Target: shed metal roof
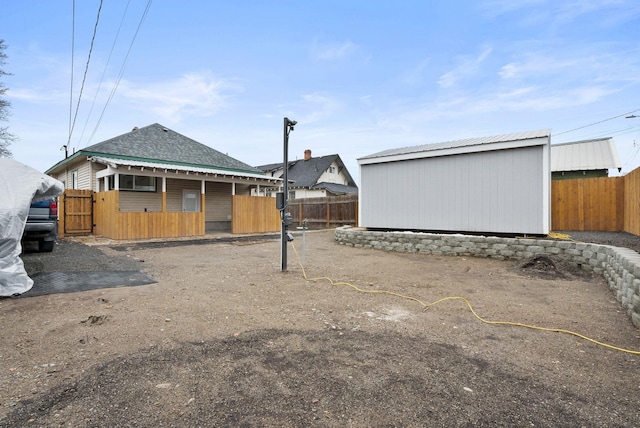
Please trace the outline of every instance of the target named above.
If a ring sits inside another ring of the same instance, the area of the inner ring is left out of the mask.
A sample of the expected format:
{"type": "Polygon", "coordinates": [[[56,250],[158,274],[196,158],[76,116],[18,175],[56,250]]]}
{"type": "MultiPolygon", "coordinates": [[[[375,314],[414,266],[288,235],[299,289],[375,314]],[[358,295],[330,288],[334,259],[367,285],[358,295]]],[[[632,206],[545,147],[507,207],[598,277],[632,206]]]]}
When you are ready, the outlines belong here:
{"type": "Polygon", "coordinates": [[[494,149],[496,145],[503,143],[504,148],[511,147],[523,147],[531,145],[535,145],[546,144],[546,139],[550,137],[551,132],[548,128],[543,130],[539,130],[506,134],[485,137],[481,137],[407,147],[386,150],[359,158],[358,163],[364,164],[396,160],[403,160],[421,157],[433,157],[447,154],[462,153],[468,153],[476,151],[482,151],[494,149]]]}
{"type": "Polygon", "coordinates": [[[621,168],[621,164],[613,138],[604,138],[578,141],[560,144],[551,145],[551,172],[568,171],[600,170],[602,169],[621,168]]]}

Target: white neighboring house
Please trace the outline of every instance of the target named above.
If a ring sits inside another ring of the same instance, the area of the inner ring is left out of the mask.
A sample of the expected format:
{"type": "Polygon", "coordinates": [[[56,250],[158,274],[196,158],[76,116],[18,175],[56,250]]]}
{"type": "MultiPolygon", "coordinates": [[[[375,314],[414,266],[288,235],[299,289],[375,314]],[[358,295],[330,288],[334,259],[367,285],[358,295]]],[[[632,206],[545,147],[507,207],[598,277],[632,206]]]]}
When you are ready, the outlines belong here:
{"type": "Polygon", "coordinates": [[[357,159],[360,167],[359,226],[371,229],[402,230],[545,235],[549,233],[551,218],[550,130],[539,130],[387,150],[357,159]]]}
{"type": "Polygon", "coordinates": [[[551,145],[551,168],[553,180],[604,177],[609,177],[609,169],[617,169],[619,173],[622,168],[615,143],[611,137],[604,138],[578,141],[551,145]]]}
{"type": "MultiPolygon", "coordinates": [[[[306,149],[302,160],[288,161],[288,199],[314,198],[352,194],[358,194],[358,187],[338,154],[334,154],[320,157],[312,157],[312,150],[306,149]]],[[[277,178],[283,178],[283,162],[259,166],[255,167],[264,172],[268,177],[277,178]]],[[[252,189],[252,195],[261,196],[270,196],[275,197],[276,193],[282,191],[282,186],[265,187],[265,185],[252,189]]]]}

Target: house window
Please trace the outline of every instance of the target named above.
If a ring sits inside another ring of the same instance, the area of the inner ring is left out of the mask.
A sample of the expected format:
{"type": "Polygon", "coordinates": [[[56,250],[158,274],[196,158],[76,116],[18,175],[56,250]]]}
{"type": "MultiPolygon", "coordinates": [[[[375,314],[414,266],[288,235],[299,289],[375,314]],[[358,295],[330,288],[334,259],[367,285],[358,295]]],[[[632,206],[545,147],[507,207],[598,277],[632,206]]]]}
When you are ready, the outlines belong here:
{"type": "Polygon", "coordinates": [[[199,192],[195,190],[189,189],[183,189],[183,212],[200,212],[200,203],[199,192]]]}
{"type": "Polygon", "coordinates": [[[288,199],[295,199],[296,195],[296,192],[294,191],[289,191],[289,195],[288,199]]]}
{"type": "MultiPolygon", "coordinates": [[[[156,192],[156,177],[142,176],[119,174],[119,190],[137,191],[146,192],[156,192]]],[[[115,176],[109,176],[109,189],[115,189],[115,176]]]]}
{"type": "Polygon", "coordinates": [[[328,173],[334,174],[336,171],[336,167],[334,166],[329,166],[327,170],[328,173]]]}
{"type": "Polygon", "coordinates": [[[78,187],[78,170],[73,170],[71,173],[71,189],[77,189],[78,187]]]}

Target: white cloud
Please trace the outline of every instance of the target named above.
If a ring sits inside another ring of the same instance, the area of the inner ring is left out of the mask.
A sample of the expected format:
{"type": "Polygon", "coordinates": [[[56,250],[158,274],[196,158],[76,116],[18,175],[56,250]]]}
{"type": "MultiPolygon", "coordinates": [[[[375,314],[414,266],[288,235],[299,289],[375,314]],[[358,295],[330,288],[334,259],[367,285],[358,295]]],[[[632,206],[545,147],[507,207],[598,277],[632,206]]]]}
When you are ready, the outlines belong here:
{"type": "Polygon", "coordinates": [[[7,98],[15,100],[19,100],[34,103],[68,102],[69,98],[69,93],[57,90],[42,90],[26,88],[17,88],[15,89],[8,89],[6,93],[7,98]]]}
{"type": "Polygon", "coordinates": [[[442,87],[447,88],[455,85],[460,80],[466,77],[475,75],[479,70],[482,63],[489,57],[492,52],[492,47],[484,47],[480,53],[476,56],[472,56],[468,55],[457,58],[457,63],[456,67],[442,75],[438,81],[438,84],[442,87]]]}
{"type": "Polygon", "coordinates": [[[573,0],[567,1],[545,0],[487,0],[481,4],[480,9],[487,17],[505,19],[502,15],[511,14],[517,21],[526,26],[537,26],[542,25],[556,27],[573,23],[589,14],[599,14],[597,25],[605,27],[617,25],[624,22],[630,22],[640,17],[640,3],[634,0],[573,0]],[[512,14],[518,11],[519,15],[512,14]]]}
{"type": "Polygon", "coordinates": [[[317,93],[314,93],[303,95],[304,106],[301,110],[309,110],[309,112],[301,116],[298,121],[304,123],[310,124],[326,118],[342,110],[344,105],[338,100],[328,96],[317,93]]]}
{"type": "Polygon", "coordinates": [[[521,0],[517,1],[509,0],[487,0],[482,2],[480,8],[487,15],[493,17],[512,12],[518,10],[544,4],[546,0],[521,0]]]}
{"type": "Polygon", "coordinates": [[[609,44],[597,45],[593,44],[586,47],[582,46],[578,47],[567,46],[560,50],[561,54],[551,48],[543,50],[533,51],[515,58],[500,68],[498,74],[500,78],[504,80],[537,82],[552,87],[557,84],[579,85],[583,82],[625,81],[637,81],[638,77],[637,70],[640,65],[637,49],[624,50],[622,51],[609,44]],[[572,76],[570,82],[566,81],[567,76],[572,76]]]}
{"type": "Polygon", "coordinates": [[[348,58],[355,54],[358,50],[358,46],[349,40],[339,43],[322,43],[315,39],[311,47],[311,54],[314,59],[320,61],[334,61],[348,58]]]}
{"type": "Polygon", "coordinates": [[[118,90],[118,95],[136,104],[141,108],[152,111],[165,120],[171,122],[177,122],[186,115],[204,117],[211,116],[225,107],[233,93],[241,92],[243,88],[236,84],[222,79],[217,79],[208,72],[190,72],[177,79],[146,84],[142,83],[122,82],[118,90]]]}
{"type": "Polygon", "coordinates": [[[404,71],[401,76],[401,81],[406,84],[414,86],[418,86],[424,83],[424,72],[428,69],[429,61],[425,59],[421,61],[416,65],[404,71]]]}

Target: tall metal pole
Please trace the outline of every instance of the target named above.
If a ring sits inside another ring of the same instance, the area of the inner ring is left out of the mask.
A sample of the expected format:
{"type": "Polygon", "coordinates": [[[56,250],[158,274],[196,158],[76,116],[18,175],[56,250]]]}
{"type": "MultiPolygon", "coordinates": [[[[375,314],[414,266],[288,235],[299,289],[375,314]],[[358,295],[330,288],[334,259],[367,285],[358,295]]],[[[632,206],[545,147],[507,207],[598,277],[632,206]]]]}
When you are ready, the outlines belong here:
{"type": "Polygon", "coordinates": [[[283,147],[284,151],[283,156],[283,188],[282,203],[280,207],[281,215],[281,271],[287,271],[287,242],[294,239],[288,233],[288,227],[291,222],[291,217],[288,212],[288,138],[289,134],[297,123],[297,122],[284,117],[283,139],[284,137],[283,147]]]}
{"type": "Polygon", "coordinates": [[[288,143],[289,123],[289,119],[285,117],[284,122],[283,134],[284,138],[283,145],[283,205],[281,211],[281,271],[287,271],[287,229],[285,213],[288,207],[288,143]]]}

